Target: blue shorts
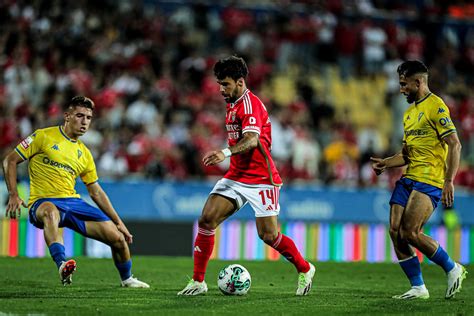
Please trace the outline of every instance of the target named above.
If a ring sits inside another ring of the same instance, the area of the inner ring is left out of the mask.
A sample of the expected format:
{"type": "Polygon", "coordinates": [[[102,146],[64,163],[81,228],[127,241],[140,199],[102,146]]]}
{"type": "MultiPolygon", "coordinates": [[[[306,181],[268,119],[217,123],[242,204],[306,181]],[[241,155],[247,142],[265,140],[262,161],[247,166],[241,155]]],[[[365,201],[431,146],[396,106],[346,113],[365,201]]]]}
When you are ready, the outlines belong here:
{"type": "Polygon", "coordinates": [[[99,209],[90,205],[81,199],[79,198],[43,198],[34,202],[29,211],[29,221],[37,228],[43,229],[43,224],[36,217],[36,209],[44,202],[50,202],[56,206],[60,213],[60,220],[59,227],[66,227],[71,229],[86,236],[86,232],[85,221],[99,222],[112,220],[99,209]]]}
{"type": "Polygon", "coordinates": [[[442,191],[440,188],[421,182],[416,181],[403,177],[396,182],[396,186],[392,194],[390,201],[390,205],[398,204],[405,207],[408,201],[409,196],[413,190],[426,194],[430,198],[433,205],[433,210],[437,207],[442,195],[442,191]]]}

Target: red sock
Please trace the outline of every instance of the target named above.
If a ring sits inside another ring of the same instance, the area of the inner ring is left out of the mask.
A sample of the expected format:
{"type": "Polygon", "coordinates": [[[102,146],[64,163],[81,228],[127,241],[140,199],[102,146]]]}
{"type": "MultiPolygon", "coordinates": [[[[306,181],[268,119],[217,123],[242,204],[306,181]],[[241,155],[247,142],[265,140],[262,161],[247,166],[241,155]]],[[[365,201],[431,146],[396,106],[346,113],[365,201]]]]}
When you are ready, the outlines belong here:
{"type": "Polygon", "coordinates": [[[200,282],[204,281],[204,278],[208,262],[212,253],[214,245],[215,237],[215,230],[209,230],[199,227],[197,236],[195,241],[194,252],[194,269],[193,280],[200,282]]]}
{"type": "Polygon", "coordinates": [[[292,239],[280,233],[279,233],[276,239],[271,247],[275,249],[289,261],[294,264],[298,272],[308,272],[310,268],[309,264],[302,256],[298,250],[292,239]]]}

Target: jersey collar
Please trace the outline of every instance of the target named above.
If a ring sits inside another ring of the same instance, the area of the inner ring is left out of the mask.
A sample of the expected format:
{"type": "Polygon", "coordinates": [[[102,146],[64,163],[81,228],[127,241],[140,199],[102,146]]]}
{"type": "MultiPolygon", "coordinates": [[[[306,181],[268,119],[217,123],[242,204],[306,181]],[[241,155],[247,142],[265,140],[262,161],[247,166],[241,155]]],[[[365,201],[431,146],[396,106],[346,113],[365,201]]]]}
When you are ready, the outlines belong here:
{"type": "Polygon", "coordinates": [[[424,101],[430,96],[431,96],[432,92],[431,92],[429,93],[425,96],[425,97],[418,101],[415,101],[415,105],[418,105],[424,101]]]}
{"type": "Polygon", "coordinates": [[[78,141],[76,140],[74,140],[67,136],[62,127],[63,126],[58,126],[61,134],[69,141],[75,143],[78,141]]]}
{"type": "Polygon", "coordinates": [[[231,109],[232,108],[237,104],[249,93],[249,89],[246,89],[243,93],[241,97],[238,98],[235,102],[230,104],[231,105],[231,109]]]}

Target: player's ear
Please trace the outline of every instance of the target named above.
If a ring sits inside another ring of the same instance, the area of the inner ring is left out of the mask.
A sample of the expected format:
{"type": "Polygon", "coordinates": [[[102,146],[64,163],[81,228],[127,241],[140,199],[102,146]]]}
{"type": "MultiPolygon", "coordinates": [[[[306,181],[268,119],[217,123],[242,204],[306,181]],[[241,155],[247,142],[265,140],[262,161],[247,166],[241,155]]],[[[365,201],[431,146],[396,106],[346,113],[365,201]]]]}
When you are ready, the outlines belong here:
{"type": "Polygon", "coordinates": [[[421,83],[421,82],[420,78],[415,78],[415,83],[418,89],[420,87],[421,83]]]}
{"type": "Polygon", "coordinates": [[[243,78],[239,78],[237,82],[237,85],[240,87],[242,87],[244,83],[244,79],[243,78]]]}

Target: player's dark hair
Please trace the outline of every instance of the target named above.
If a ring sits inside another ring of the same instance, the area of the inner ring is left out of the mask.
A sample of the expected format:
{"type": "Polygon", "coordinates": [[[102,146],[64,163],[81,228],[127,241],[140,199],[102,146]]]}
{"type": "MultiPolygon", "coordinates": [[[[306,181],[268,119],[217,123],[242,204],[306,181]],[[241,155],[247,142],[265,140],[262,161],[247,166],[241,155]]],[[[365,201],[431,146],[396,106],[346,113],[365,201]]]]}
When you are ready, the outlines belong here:
{"type": "Polygon", "coordinates": [[[93,110],[94,110],[95,106],[94,102],[89,98],[84,96],[75,96],[67,103],[66,108],[67,109],[74,108],[78,106],[87,108],[93,110]]]}
{"type": "Polygon", "coordinates": [[[404,62],[398,66],[397,71],[400,77],[401,76],[409,77],[413,75],[421,73],[422,74],[428,74],[428,69],[424,63],[420,61],[416,60],[410,60],[404,62]]]}
{"type": "Polygon", "coordinates": [[[236,81],[241,78],[247,79],[246,78],[249,72],[246,63],[243,58],[235,56],[231,56],[226,58],[218,60],[214,66],[214,73],[215,77],[219,80],[223,80],[227,77],[231,78],[236,81]]]}

